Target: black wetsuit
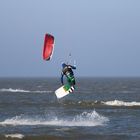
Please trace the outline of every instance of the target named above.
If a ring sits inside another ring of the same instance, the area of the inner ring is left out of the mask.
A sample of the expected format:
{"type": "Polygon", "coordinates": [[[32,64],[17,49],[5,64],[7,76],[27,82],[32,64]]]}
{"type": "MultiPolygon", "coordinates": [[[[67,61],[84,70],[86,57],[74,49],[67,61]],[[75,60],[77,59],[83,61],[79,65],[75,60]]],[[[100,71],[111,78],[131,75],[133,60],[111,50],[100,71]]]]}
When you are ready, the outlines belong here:
{"type": "Polygon", "coordinates": [[[76,67],[75,66],[67,65],[65,64],[63,67],[61,75],[61,82],[63,85],[63,76],[65,75],[67,77],[67,81],[70,86],[74,86],[75,85],[75,81],[74,74],[72,70],[72,69],[76,69],[76,67]]]}

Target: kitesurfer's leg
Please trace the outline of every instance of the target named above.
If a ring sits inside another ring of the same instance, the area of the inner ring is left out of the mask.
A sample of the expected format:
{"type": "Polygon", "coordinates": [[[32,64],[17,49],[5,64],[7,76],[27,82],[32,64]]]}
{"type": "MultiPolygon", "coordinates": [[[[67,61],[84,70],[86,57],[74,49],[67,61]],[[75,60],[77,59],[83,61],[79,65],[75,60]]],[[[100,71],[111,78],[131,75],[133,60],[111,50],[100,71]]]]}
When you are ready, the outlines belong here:
{"type": "Polygon", "coordinates": [[[71,80],[68,76],[67,79],[68,86],[69,84],[71,87],[71,80]]]}
{"type": "Polygon", "coordinates": [[[72,85],[75,90],[75,77],[72,82],[72,85]]]}
{"type": "Polygon", "coordinates": [[[75,80],[74,76],[71,76],[70,78],[70,82],[73,87],[75,84],[75,80]]]}
{"type": "Polygon", "coordinates": [[[65,84],[64,87],[65,91],[68,91],[71,87],[71,85],[67,84],[65,84]]]}
{"type": "Polygon", "coordinates": [[[75,86],[75,80],[74,76],[68,76],[67,79],[67,81],[69,85],[74,87],[74,90],[75,88],[74,84],[75,86]]]}

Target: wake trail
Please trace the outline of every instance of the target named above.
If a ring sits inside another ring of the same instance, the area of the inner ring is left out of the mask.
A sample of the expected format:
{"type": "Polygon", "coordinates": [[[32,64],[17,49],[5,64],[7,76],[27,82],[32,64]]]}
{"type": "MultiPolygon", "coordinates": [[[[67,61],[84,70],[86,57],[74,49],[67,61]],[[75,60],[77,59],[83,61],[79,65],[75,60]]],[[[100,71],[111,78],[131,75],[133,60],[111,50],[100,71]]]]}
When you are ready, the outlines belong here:
{"type": "Polygon", "coordinates": [[[33,91],[29,90],[20,89],[6,88],[2,88],[1,90],[0,88],[0,92],[14,92],[27,93],[50,93],[54,91],[48,90],[44,91],[38,90],[33,91]]]}

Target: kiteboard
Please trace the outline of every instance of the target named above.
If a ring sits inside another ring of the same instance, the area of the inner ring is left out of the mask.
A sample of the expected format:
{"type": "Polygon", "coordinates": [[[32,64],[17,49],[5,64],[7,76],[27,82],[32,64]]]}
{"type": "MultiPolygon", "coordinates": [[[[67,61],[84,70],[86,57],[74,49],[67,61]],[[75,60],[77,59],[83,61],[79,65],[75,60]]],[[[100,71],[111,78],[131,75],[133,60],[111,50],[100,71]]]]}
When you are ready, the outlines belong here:
{"type": "Polygon", "coordinates": [[[67,84],[66,84],[62,86],[55,91],[55,93],[57,97],[57,98],[61,98],[73,92],[74,91],[74,87],[67,84]]]}

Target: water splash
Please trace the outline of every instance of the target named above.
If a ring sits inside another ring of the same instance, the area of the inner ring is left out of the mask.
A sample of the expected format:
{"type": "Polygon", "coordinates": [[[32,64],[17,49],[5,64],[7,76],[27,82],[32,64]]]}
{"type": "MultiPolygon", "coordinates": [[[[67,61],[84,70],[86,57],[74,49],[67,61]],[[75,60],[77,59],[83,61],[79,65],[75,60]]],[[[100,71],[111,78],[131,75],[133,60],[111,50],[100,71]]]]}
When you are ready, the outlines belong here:
{"type": "Polygon", "coordinates": [[[87,113],[89,112],[84,112],[80,115],[78,115],[74,118],[72,122],[75,123],[76,126],[92,126],[103,125],[110,120],[108,118],[103,116],[99,114],[94,110],[93,112],[87,113]]]}
{"type": "Polygon", "coordinates": [[[50,115],[48,115],[45,117],[44,118],[40,116],[36,116],[33,118],[29,116],[19,115],[21,116],[16,116],[12,118],[4,120],[5,121],[0,122],[0,125],[6,126],[7,125],[17,126],[18,125],[36,125],[57,126],[92,126],[105,125],[109,120],[108,118],[103,116],[99,114],[94,110],[95,111],[89,112],[83,112],[82,114],[74,116],[72,119],[70,119],[67,117],[63,118],[59,118],[56,116],[47,117],[50,115]]]}

